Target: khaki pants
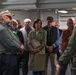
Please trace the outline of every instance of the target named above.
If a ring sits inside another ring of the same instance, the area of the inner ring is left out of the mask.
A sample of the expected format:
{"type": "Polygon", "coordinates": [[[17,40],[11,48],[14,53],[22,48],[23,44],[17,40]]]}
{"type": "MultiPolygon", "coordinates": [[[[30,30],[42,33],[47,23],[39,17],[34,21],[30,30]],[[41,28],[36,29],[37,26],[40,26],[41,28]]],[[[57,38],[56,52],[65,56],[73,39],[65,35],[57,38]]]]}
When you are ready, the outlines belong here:
{"type": "Polygon", "coordinates": [[[45,74],[43,75],[47,75],[47,71],[48,63],[49,57],[50,59],[50,63],[51,71],[51,75],[56,75],[57,74],[56,69],[56,67],[55,67],[57,63],[57,54],[53,53],[47,53],[46,56],[46,67],[45,74]]]}

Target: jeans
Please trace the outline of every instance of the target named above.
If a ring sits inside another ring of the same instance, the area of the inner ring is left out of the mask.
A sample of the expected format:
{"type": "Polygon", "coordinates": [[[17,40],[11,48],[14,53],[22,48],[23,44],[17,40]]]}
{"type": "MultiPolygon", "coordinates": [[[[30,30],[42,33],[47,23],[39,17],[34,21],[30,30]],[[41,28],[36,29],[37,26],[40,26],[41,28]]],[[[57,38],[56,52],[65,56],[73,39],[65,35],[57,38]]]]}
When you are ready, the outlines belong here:
{"type": "Polygon", "coordinates": [[[42,72],[43,71],[37,71],[32,73],[34,74],[32,75],[43,75],[42,72]]]}

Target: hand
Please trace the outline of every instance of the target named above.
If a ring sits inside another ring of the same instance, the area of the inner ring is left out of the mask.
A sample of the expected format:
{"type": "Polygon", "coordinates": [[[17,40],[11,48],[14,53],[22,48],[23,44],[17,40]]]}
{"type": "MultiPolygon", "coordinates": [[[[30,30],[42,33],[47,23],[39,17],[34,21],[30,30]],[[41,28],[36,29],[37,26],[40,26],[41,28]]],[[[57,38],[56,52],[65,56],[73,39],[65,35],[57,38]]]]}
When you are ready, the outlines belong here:
{"type": "Polygon", "coordinates": [[[33,48],[32,50],[33,54],[35,54],[39,51],[37,49],[33,48]]]}
{"type": "Polygon", "coordinates": [[[61,67],[58,63],[56,66],[56,70],[59,74],[61,67]]]}
{"type": "Polygon", "coordinates": [[[53,51],[53,46],[48,46],[48,51],[51,52],[53,51]]]}
{"type": "Polygon", "coordinates": [[[21,52],[17,52],[17,55],[21,55],[22,53],[21,52]]]}
{"type": "Polygon", "coordinates": [[[61,55],[64,53],[61,51],[60,54],[61,55]]]}
{"type": "Polygon", "coordinates": [[[24,46],[23,44],[20,46],[20,50],[22,54],[24,51],[24,46]]]}

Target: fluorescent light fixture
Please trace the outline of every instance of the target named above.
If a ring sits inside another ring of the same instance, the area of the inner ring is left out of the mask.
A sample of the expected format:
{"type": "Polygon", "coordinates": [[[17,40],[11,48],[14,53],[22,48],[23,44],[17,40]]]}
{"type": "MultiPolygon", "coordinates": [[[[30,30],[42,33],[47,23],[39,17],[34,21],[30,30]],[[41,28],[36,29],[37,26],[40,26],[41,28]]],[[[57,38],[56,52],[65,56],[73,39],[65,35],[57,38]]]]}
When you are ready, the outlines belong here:
{"type": "Polygon", "coordinates": [[[62,13],[68,13],[68,11],[64,10],[60,10],[57,12],[62,13]]]}

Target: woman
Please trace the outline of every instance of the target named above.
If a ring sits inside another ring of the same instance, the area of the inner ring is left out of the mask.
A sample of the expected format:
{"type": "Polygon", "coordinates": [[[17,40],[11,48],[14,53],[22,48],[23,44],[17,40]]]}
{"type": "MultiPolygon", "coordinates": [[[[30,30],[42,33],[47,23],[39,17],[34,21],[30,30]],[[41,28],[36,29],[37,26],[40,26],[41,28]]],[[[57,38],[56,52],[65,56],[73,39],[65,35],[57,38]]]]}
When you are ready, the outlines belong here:
{"type": "Polygon", "coordinates": [[[32,72],[33,70],[33,75],[42,75],[42,72],[45,70],[46,66],[46,60],[45,62],[46,58],[45,50],[46,38],[46,31],[42,29],[42,23],[40,19],[36,19],[34,22],[33,26],[34,28],[34,30],[30,32],[28,37],[30,38],[28,39],[29,41],[30,57],[29,68],[32,72]],[[33,43],[33,41],[31,45],[31,41],[34,39],[40,43],[40,46],[36,48],[35,49],[32,45],[33,43]]]}
{"type": "Polygon", "coordinates": [[[17,20],[18,24],[18,29],[24,28],[23,27],[23,26],[20,21],[21,20],[17,20]]]}
{"type": "Polygon", "coordinates": [[[12,19],[11,24],[11,29],[14,35],[15,34],[17,37],[18,27],[18,22],[14,19],[12,19]]]}

